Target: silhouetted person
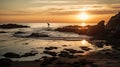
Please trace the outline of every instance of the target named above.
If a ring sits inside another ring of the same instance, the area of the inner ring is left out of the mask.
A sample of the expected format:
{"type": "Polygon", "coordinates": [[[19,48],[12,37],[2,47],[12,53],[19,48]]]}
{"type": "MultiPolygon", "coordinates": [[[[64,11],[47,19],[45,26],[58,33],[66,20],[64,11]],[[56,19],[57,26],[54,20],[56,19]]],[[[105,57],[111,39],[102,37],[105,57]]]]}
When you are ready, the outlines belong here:
{"type": "Polygon", "coordinates": [[[47,23],[49,29],[50,26],[50,23],[47,23]]]}

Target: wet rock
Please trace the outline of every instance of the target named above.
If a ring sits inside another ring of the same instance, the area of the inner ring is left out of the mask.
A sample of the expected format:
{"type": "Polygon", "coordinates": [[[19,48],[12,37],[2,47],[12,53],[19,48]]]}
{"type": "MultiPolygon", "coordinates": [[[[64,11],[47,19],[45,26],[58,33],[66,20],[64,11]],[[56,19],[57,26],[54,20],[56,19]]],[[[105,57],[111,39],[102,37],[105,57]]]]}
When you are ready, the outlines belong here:
{"type": "Polygon", "coordinates": [[[37,52],[39,51],[33,50],[29,52],[24,54],[25,55],[20,56],[23,57],[34,56],[39,53],[37,52]]]}
{"type": "Polygon", "coordinates": [[[1,59],[0,60],[0,67],[11,67],[12,60],[5,58],[1,59]]]}
{"type": "Polygon", "coordinates": [[[48,54],[53,56],[57,56],[57,53],[56,52],[48,51],[44,51],[45,54],[48,54]]]}
{"type": "Polygon", "coordinates": [[[0,24],[0,28],[4,29],[8,29],[19,28],[31,28],[28,26],[15,24],[2,24],[1,26],[0,24]]]}
{"type": "Polygon", "coordinates": [[[51,63],[58,59],[59,58],[53,57],[47,57],[47,58],[43,60],[43,61],[40,65],[43,67],[48,65],[49,64],[53,64],[51,63]]]}
{"type": "Polygon", "coordinates": [[[88,64],[89,66],[94,63],[91,61],[89,61],[85,59],[80,59],[80,60],[73,63],[73,66],[76,67],[87,67],[88,64]]]}
{"type": "Polygon", "coordinates": [[[69,55],[68,58],[77,58],[77,56],[71,55],[69,55]]]}
{"type": "Polygon", "coordinates": [[[9,52],[5,53],[3,56],[10,58],[20,58],[20,55],[15,53],[9,52]]]}
{"type": "Polygon", "coordinates": [[[28,45],[30,43],[23,43],[23,45],[28,45]]]}
{"type": "Polygon", "coordinates": [[[2,31],[0,31],[0,33],[6,33],[8,32],[2,31]]]}
{"type": "Polygon", "coordinates": [[[62,61],[57,61],[55,65],[55,67],[73,67],[71,63],[66,63],[62,61]]]}
{"type": "Polygon", "coordinates": [[[73,54],[76,53],[84,53],[84,51],[80,51],[72,49],[63,49],[73,54]]]}
{"type": "Polygon", "coordinates": [[[81,49],[87,51],[91,50],[92,49],[86,46],[80,46],[81,49]]]}
{"type": "Polygon", "coordinates": [[[34,62],[41,62],[41,60],[39,59],[35,59],[34,62]]]}
{"type": "Polygon", "coordinates": [[[49,58],[46,56],[42,56],[42,60],[43,59],[49,58]]]}
{"type": "Polygon", "coordinates": [[[45,50],[49,50],[58,49],[58,47],[54,47],[50,46],[51,47],[45,47],[45,50]]]}
{"type": "Polygon", "coordinates": [[[19,32],[15,32],[14,34],[25,34],[25,32],[17,31],[19,32]]]}
{"type": "Polygon", "coordinates": [[[94,46],[96,46],[100,48],[104,48],[102,47],[106,44],[98,42],[94,44],[96,45],[94,46]]]}
{"type": "Polygon", "coordinates": [[[61,51],[59,55],[61,57],[68,57],[69,55],[70,54],[66,51],[61,51]]]}
{"type": "Polygon", "coordinates": [[[26,37],[49,37],[49,35],[38,33],[33,33],[30,35],[26,37]]]}
{"type": "Polygon", "coordinates": [[[35,53],[29,52],[31,53],[25,53],[25,54],[20,57],[23,57],[34,56],[39,53],[35,53]]]}

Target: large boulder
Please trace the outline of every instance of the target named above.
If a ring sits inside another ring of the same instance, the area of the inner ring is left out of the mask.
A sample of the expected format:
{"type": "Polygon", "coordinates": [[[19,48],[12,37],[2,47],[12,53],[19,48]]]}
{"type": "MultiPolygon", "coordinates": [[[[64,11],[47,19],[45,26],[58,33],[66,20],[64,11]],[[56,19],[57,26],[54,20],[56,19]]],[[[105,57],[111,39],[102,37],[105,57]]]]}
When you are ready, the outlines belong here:
{"type": "Polygon", "coordinates": [[[106,25],[107,29],[112,30],[120,30],[120,11],[119,13],[112,17],[111,18],[106,25]]]}
{"type": "Polygon", "coordinates": [[[105,25],[104,26],[105,21],[104,20],[100,21],[97,25],[93,26],[91,26],[88,28],[87,35],[94,36],[104,36],[106,32],[105,25]]]}

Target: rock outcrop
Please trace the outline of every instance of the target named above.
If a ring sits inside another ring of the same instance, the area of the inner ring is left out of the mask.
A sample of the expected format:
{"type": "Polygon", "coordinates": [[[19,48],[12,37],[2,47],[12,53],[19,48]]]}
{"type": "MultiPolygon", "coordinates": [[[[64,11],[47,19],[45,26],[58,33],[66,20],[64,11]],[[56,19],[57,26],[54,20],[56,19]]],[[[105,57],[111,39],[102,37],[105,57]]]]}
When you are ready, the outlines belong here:
{"type": "Polygon", "coordinates": [[[104,36],[106,33],[105,24],[104,26],[105,21],[104,20],[100,21],[97,25],[93,26],[91,26],[88,28],[87,35],[94,36],[104,36]]]}
{"type": "Polygon", "coordinates": [[[113,39],[120,39],[120,11],[119,13],[112,17],[111,18],[106,25],[106,29],[107,29],[109,33],[108,32],[109,37],[111,37],[113,39]]]}
{"type": "Polygon", "coordinates": [[[29,28],[29,26],[22,25],[14,24],[2,24],[1,26],[0,24],[0,28],[4,29],[8,29],[19,28],[29,28]]]}
{"type": "Polygon", "coordinates": [[[86,34],[86,33],[88,26],[87,26],[83,28],[82,26],[74,25],[72,26],[66,26],[55,29],[55,31],[64,32],[70,32],[80,34],[86,34]]]}
{"type": "Polygon", "coordinates": [[[112,17],[111,18],[106,25],[107,29],[112,30],[120,30],[120,11],[119,13],[112,17]]]}

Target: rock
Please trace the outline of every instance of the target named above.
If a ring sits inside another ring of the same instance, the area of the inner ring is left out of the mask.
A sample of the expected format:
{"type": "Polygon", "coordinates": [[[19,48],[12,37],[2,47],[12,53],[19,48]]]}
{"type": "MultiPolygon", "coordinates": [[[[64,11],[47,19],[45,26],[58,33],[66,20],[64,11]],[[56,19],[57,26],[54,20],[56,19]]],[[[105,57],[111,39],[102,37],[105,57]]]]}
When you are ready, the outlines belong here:
{"type": "Polygon", "coordinates": [[[1,59],[0,60],[0,67],[11,67],[12,60],[5,58],[1,59]]]}
{"type": "Polygon", "coordinates": [[[89,61],[85,59],[80,59],[80,60],[73,63],[73,66],[76,67],[87,67],[88,64],[89,66],[88,67],[90,66],[91,67],[93,63],[92,61],[89,61]]]}
{"type": "Polygon", "coordinates": [[[8,32],[2,31],[0,31],[0,33],[6,33],[8,32]]]}
{"type": "Polygon", "coordinates": [[[49,58],[46,56],[42,56],[42,60],[43,59],[49,58]]]}
{"type": "Polygon", "coordinates": [[[100,21],[97,25],[93,26],[91,26],[88,28],[87,35],[94,36],[105,36],[106,32],[105,25],[104,26],[105,21],[100,21]]]}
{"type": "Polygon", "coordinates": [[[0,28],[4,29],[8,29],[19,28],[29,28],[29,26],[22,25],[14,24],[2,24],[1,26],[0,24],[0,28]]]}
{"type": "Polygon", "coordinates": [[[77,58],[77,56],[71,55],[69,55],[68,58],[77,58]]]}
{"type": "Polygon", "coordinates": [[[20,55],[15,53],[9,52],[5,53],[3,56],[10,58],[20,58],[20,55]]]}
{"type": "Polygon", "coordinates": [[[75,25],[73,26],[66,26],[54,29],[56,30],[54,31],[65,32],[71,32],[79,34],[86,34],[87,29],[87,25],[85,28],[82,28],[82,26],[75,25]]]}
{"type": "Polygon", "coordinates": [[[69,55],[70,54],[66,51],[61,51],[59,55],[61,57],[68,57],[69,55]]]}
{"type": "Polygon", "coordinates": [[[51,63],[58,59],[59,58],[53,57],[47,57],[47,59],[46,57],[40,65],[43,67],[46,66],[47,67],[48,64],[53,64],[51,63]]]}
{"type": "Polygon", "coordinates": [[[58,47],[54,47],[50,46],[51,47],[45,47],[45,50],[49,50],[58,49],[58,47]]]}
{"type": "Polygon", "coordinates": [[[119,13],[112,17],[110,19],[106,25],[107,29],[115,31],[116,30],[120,30],[120,11],[119,13]]]}
{"type": "Polygon", "coordinates": [[[94,44],[96,45],[94,46],[96,46],[100,48],[104,48],[102,47],[106,44],[98,42],[94,44]]]}
{"type": "Polygon", "coordinates": [[[28,45],[30,43],[23,43],[23,45],[28,45]]]}
{"type": "Polygon", "coordinates": [[[20,57],[23,57],[34,56],[39,53],[28,52],[30,53],[25,53],[25,54],[20,57]]]}
{"type": "Polygon", "coordinates": [[[57,53],[56,52],[48,51],[44,51],[45,54],[48,54],[53,56],[57,56],[57,53]]]}
{"type": "Polygon", "coordinates": [[[25,34],[25,32],[17,31],[19,32],[15,32],[14,34],[25,34]]]}
{"type": "Polygon", "coordinates": [[[48,35],[39,33],[33,33],[30,35],[26,37],[50,37],[48,35]]]}
{"type": "Polygon", "coordinates": [[[120,35],[119,37],[120,33],[120,11],[119,13],[112,17],[111,18],[106,25],[106,27],[109,33],[108,36],[110,38],[112,38],[112,40],[115,39],[120,39],[120,35]]]}
{"type": "Polygon", "coordinates": [[[84,51],[80,51],[72,49],[63,49],[73,54],[78,53],[84,53],[84,51]]]}
{"type": "Polygon", "coordinates": [[[92,49],[86,46],[80,46],[81,49],[87,51],[91,50],[92,49]]]}

